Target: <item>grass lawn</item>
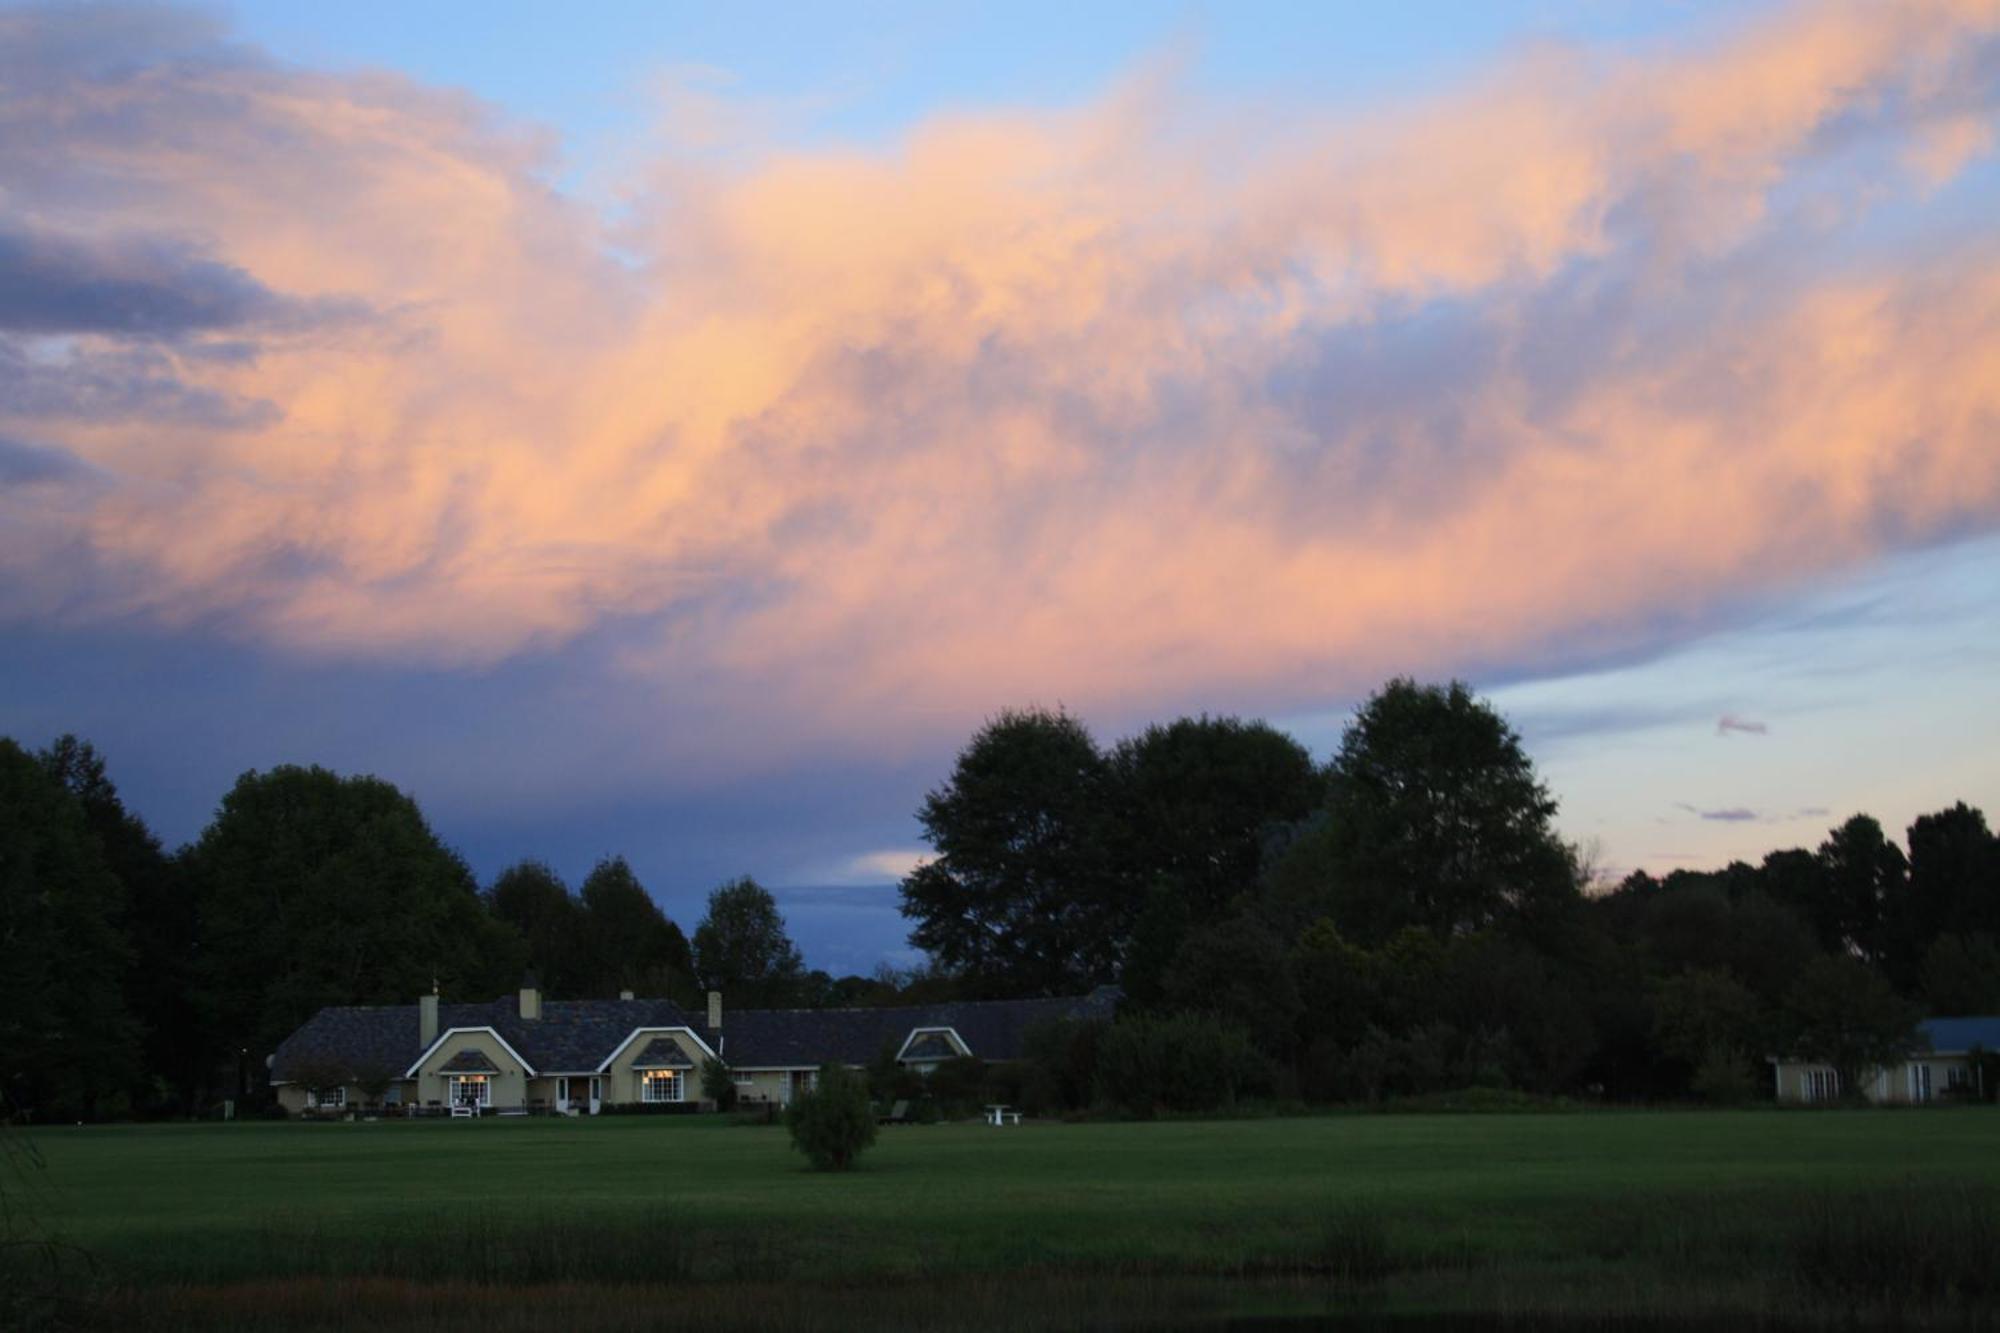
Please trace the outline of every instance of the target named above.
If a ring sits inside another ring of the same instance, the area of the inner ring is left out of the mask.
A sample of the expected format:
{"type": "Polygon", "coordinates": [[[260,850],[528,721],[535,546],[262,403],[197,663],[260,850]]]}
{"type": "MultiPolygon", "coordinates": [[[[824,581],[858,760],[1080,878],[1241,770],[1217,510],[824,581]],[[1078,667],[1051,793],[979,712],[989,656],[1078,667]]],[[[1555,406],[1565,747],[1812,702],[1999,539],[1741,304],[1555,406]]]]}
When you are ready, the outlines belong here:
{"type": "Polygon", "coordinates": [[[887,1127],[853,1174],[810,1173],[782,1129],[734,1126],[717,1117],[55,1128],[32,1133],[43,1162],[32,1191],[47,1226],[92,1253],[125,1288],[325,1279],[496,1284],[631,1282],[693,1287],[778,1281],[892,1284],[946,1274],[962,1279],[1071,1275],[1319,1279],[1453,1306],[1523,1298],[1558,1277],[1564,1289],[1654,1291],[1697,1273],[1711,1308],[1754,1310],[1789,1300],[1815,1245],[1839,1284],[1842,1246],[1935,1248],[1938,1229],[1991,1228],[2000,1191],[2000,1113],[1971,1108],[1906,1111],[1341,1116],[1241,1121],[887,1127]]]}

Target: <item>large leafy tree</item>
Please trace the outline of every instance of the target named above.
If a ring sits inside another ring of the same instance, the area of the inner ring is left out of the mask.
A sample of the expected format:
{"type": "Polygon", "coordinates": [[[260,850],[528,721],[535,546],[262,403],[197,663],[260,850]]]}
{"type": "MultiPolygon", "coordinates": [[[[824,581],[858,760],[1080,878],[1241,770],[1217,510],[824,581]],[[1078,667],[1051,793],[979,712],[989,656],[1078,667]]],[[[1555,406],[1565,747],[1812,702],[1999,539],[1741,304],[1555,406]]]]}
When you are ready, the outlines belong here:
{"type": "Polygon", "coordinates": [[[800,952],[790,937],[773,896],[753,879],[746,876],[717,887],[709,897],[706,915],[696,929],[693,944],[695,966],[702,984],[723,993],[731,1003],[746,1005],[780,1005],[822,1001],[832,980],[823,973],[806,974],[800,952]]]}
{"type": "Polygon", "coordinates": [[[695,998],[693,961],[686,934],[661,910],[622,856],[602,859],[585,880],[581,890],[587,963],[584,991],[606,997],[628,988],[642,994],[663,995],[689,1005],[695,998]]]}
{"type": "Polygon", "coordinates": [[[1255,886],[1263,844],[1272,829],[1302,820],[1322,799],[1323,782],[1308,752],[1294,739],[1262,722],[1202,717],[1153,726],[1115,746],[1108,759],[1119,819],[1117,855],[1121,871],[1145,887],[1164,882],[1185,899],[1193,920],[1217,920],[1236,896],[1255,886]]]}
{"type": "Polygon", "coordinates": [[[1447,936],[1494,925],[1537,926],[1557,915],[1579,897],[1576,859],[1552,828],[1556,803],[1539,779],[1514,729],[1463,684],[1427,685],[1397,678],[1368,700],[1348,728],[1329,770],[1326,818],[1293,845],[1275,870],[1270,906],[1291,934],[1320,915],[1329,915],[1343,934],[1366,946],[1410,926],[1447,936]]]}
{"type": "Polygon", "coordinates": [[[0,738],[0,1089],[11,1112],[23,1110],[37,1116],[92,1117],[121,1110],[139,1070],[138,1028],[127,1006],[124,988],[132,955],[125,935],[123,889],[105,861],[79,800],[45,764],[8,739],[0,738]]]}
{"type": "Polygon", "coordinates": [[[1802,972],[1787,999],[1785,1015],[1792,1033],[1792,1049],[1801,1057],[1831,1066],[1838,1073],[1842,1095],[1855,1100],[1863,1095],[1865,1082],[1876,1068],[1896,1063],[1918,1048],[1917,1008],[1897,995],[1879,971],[1854,956],[1829,955],[1813,961],[1802,972]]]}
{"type": "Polygon", "coordinates": [[[46,771],[74,797],[105,865],[120,883],[124,908],[123,932],[129,943],[132,958],[124,982],[127,1008],[145,1021],[141,1079],[133,1094],[140,1109],[154,1112],[195,1110],[215,1060],[211,1041],[192,999],[197,924],[194,898],[179,864],[164,853],[156,836],[124,804],[100,754],[91,744],[65,733],[38,755],[46,771]]]}
{"type": "Polygon", "coordinates": [[[1908,829],[1908,886],[1886,929],[1885,965],[1895,981],[1911,990],[1935,944],[1946,936],[2000,935],[2000,841],[1990,832],[1982,811],[1960,802],[1950,808],[1918,817],[1908,829]]]}
{"type": "Polygon", "coordinates": [[[202,923],[200,970],[206,1005],[219,1038],[255,1063],[318,1008],[332,1004],[407,1002],[437,982],[449,996],[488,998],[513,986],[526,963],[520,935],[487,914],[465,862],[437,839],[413,801],[384,780],[341,776],[322,768],[283,767],[241,776],[190,853],[189,866],[200,898],[202,923]]]}
{"type": "Polygon", "coordinates": [[[911,942],[983,993],[995,995],[1059,994],[1114,979],[1133,906],[1111,852],[1110,768],[1083,723],[1065,712],[1006,711],[982,729],[961,753],[949,781],[926,796],[918,817],[936,856],[902,881],[902,913],[913,922],[911,942]]]}

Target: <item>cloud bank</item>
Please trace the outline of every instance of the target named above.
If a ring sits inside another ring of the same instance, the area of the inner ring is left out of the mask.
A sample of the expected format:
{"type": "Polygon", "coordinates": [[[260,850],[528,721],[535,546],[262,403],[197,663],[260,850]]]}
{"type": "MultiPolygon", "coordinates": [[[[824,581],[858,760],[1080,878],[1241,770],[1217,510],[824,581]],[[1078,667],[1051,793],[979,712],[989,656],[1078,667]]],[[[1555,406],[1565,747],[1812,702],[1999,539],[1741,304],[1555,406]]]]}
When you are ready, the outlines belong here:
{"type": "Polygon", "coordinates": [[[18,484],[0,489],[0,617],[197,624],[312,657],[473,669],[614,633],[621,672],[727,719],[777,718],[793,737],[920,732],[1027,699],[1130,709],[1196,698],[1271,707],[1353,693],[1392,671],[1534,664],[1629,643],[1900,548],[1997,526],[2000,511],[2000,243],[1953,202],[1982,189],[2000,86],[2000,3],[1938,2],[1777,9],[1729,30],[1642,51],[1534,48],[1451,93],[1274,131],[1250,109],[1201,105],[1149,72],[1074,110],[933,117],[886,149],[677,154],[665,133],[613,217],[549,186],[555,145],[492,108],[385,73],[330,74],[283,63],[180,11],[36,9],[0,13],[0,425],[18,484]]]}

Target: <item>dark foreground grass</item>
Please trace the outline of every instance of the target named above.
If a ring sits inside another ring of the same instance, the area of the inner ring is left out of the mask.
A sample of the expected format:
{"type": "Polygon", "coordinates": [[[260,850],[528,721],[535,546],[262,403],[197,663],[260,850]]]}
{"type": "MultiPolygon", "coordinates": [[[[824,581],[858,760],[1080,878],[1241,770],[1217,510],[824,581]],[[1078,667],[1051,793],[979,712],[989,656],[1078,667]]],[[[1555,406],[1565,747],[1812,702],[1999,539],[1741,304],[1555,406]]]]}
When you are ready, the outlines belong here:
{"type": "Polygon", "coordinates": [[[89,1319],[118,1327],[527,1327],[570,1316],[607,1329],[691,1320],[715,1327],[1211,1327],[1288,1318],[1376,1323],[1449,1315],[1519,1324],[1819,1323],[1919,1318],[1929,1324],[1983,1324],[2000,1293],[2000,1116],[1977,1109],[1921,1112],[1352,1117],[1248,1122],[896,1129],[848,1177],[806,1173],[779,1131],[686,1121],[276,1125],[71,1130],[41,1133],[52,1231],[96,1265],[89,1319]]]}

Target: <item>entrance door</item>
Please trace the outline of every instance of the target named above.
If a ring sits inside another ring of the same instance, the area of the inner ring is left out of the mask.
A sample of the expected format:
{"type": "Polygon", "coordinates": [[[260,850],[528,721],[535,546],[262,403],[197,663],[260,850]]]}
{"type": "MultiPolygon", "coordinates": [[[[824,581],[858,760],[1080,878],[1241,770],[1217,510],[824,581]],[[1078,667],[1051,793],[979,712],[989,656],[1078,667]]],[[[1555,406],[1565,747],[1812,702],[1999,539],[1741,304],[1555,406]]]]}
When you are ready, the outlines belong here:
{"type": "Polygon", "coordinates": [[[589,1113],[594,1115],[600,1111],[602,1092],[602,1079],[594,1076],[589,1079],[589,1113]]]}

